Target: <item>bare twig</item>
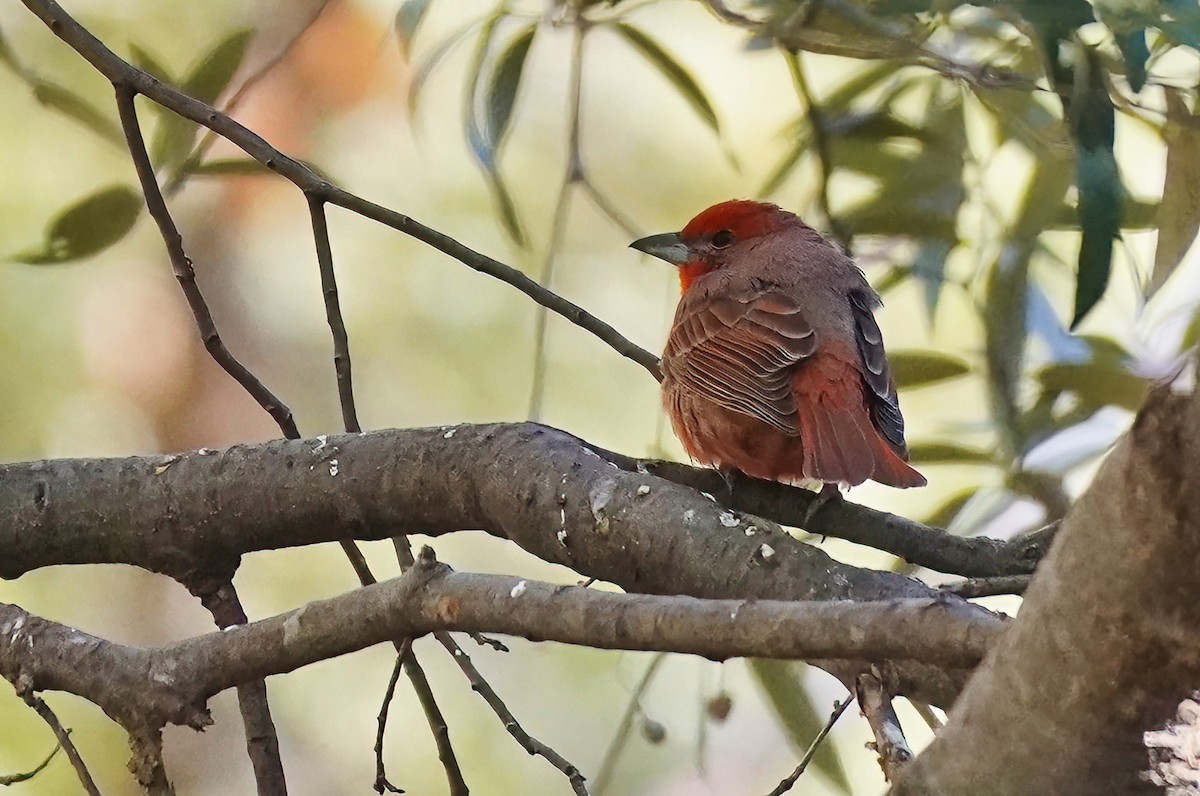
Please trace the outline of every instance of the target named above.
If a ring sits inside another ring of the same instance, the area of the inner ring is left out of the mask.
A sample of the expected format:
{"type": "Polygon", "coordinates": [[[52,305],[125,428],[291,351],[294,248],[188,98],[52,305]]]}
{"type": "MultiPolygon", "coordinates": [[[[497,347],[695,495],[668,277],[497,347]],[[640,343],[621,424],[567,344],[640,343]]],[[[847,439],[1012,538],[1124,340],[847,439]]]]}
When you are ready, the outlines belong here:
{"type": "MultiPolygon", "coordinates": [[[[427,678],[412,648],[413,634],[391,633],[392,643],[421,705],[437,747],[439,758],[445,771],[452,796],[460,796],[469,792],[451,742],[447,723],[437,703],[427,678]]],[[[351,561],[363,587],[375,586],[377,582],[353,541],[343,541],[343,547],[351,561]]],[[[392,539],[398,550],[409,547],[407,538],[401,536],[392,539]]],[[[412,561],[410,549],[407,560],[412,561]]]]}
{"type": "Polygon", "coordinates": [[[527,753],[543,757],[568,778],[574,793],[578,796],[587,796],[586,780],[577,767],[564,758],[559,753],[525,731],[490,684],[483,678],[466,653],[454,640],[448,631],[438,631],[433,634],[459,666],[470,683],[473,690],[481,696],[501,721],[505,729],[527,753]]]}
{"type": "Polygon", "coordinates": [[[1000,595],[1022,595],[1031,581],[1032,575],[1025,575],[1014,575],[985,578],[975,578],[941,586],[942,591],[965,598],[977,598],[1000,595]]]}
{"type": "MultiPolygon", "coordinates": [[[[582,62],[583,44],[587,28],[582,16],[577,16],[573,22],[571,51],[568,70],[568,134],[567,167],[559,188],[551,225],[551,232],[537,282],[549,290],[553,281],[555,260],[561,249],[569,218],[572,189],[582,175],[582,164],[580,150],[580,116],[582,92],[582,62]]],[[[528,416],[531,421],[540,419],[545,391],[547,308],[541,305],[537,310],[535,320],[534,363],[528,416]]]]}
{"type": "Polygon", "coordinates": [[[5,787],[31,780],[44,770],[63,748],[60,743],[57,742],[50,754],[31,770],[8,775],[0,775],[0,785],[5,787]]]}
{"type": "Polygon", "coordinates": [[[848,706],[853,700],[849,695],[839,703],[836,701],[830,717],[808,747],[795,770],[781,781],[767,796],[781,796],[789,791],[804,772],[832,728],[848,706]]]}
{"type": "Polygon", "coordinates": [[[285,437],[295,439],[300,436],[289,408],[284,404],[229,352],[220,337],[207,304],[197,284],[193,267],[183,248],[181,236],[171,216],[157,182],[141,131],[134,102],[135,89],[117,79],[115,86],[117,107],[132,159],[140,181],[148,211],[155,221],[164,240],[174,274],[182,289],[192,312],[205,347],[216,362],[245,389],[276,422],[285,437]]]}
{"type": "MultiPolygon", "coordinates": [[[[194,269],[182,246],[182,239],[168,209],[154,173],[137,118],[134,93],[124,86],[114,83],[120,119],[149,213],[154,219],[164,240],[175,276],[190,306],[205,346],[211,355],[276,421],[285,437],[296,438],[300,436],[289,409],[228,351],[220,337],[206,302],[196,282],[194,269]]],[[[278,747],[278,741],[267,701],[265,682],[258,680],[245,683],[239,690],[239,702],[245,725],[248,753],[252,761],[260,794],[286,794],[286,784],[278,747]]],[[[222,627],[245,623],[246,618],[230,582],[212,593],[216,599],[214,616],[222,627]]]]}
{"type": "Polygon", "coordinates": [[[852,238],[832,212],[829,194],[829,186],[833,170],[833,164],[828,135],[825,128],[825,117],[822,109],[815,100],[809,85],[800,54],[784,51],[784,55],[796,90],[803,102],[808,123],[811,131],[813,148],[818,162],[820,176],[818,187],[818,205],[826,221],[829,232],[844,252],[851,253],[852,238]]]}
{"type": "Polygon", "coordinates": [[[610,784],[617,763],[630,736],[634,721],[641,711],[641,700],[659,668],[666,658],[665,654],[659,654],[654,656],[636,685],[627,705],[626,709],[601,762],[598,773],[594,781],[594,796],[601,796],[610,784]]]}
{"type": "Polygon", "coordinates": [[[404,664],[412,645],[412,638],[406,638],[402,643],[386,688],[384,698],[377,719],[377,730],[376,741],[374,749],[376,758],[376,776],[374,787],[377,793],[402,793],[406,792],[391,783],[386,776],[386,769],[384,761],[384,739],[390,705],[404,664]]]}
{"type": "Polygon", "coordinates": [[[91,796],[99,796],[99,791],[85,763],[70,738],[70,730],[63,727],[55,714],[42,698],[37,696],[31,688],[22,688],[19,684],[16,689],[24,701],[41,717],[54,733],[58,744],[55,749],[45,761],[32,771],[26,774],[5,778],[4,785],[14,784],[30,779],[35,776],[48,765],[60,748],[65,751],[76,773],[85,792],[91,796]]]}
{"type": "Polygon", "coordinates": [[[412,685],[428,721],[435,740],[439,756],[446,774],[451,796],[466,796],[469,791],[450,741],[448,725],[435,699],[423,669],[417,661],[410,645],[404,660],[404,670],[412,685]]]}
{"type": "Polygon", "coordinates": [[[339,397],[345,430],[350,433],[357,433],[361,431],[357,415],[353,391],[352,369],[347,332],[341,312],[324,205],[324,201],[312,194],[306,194],[312,225],[327,319],[333,339],[335,368],[339,397]]]}
{"type": "Polygon", "coordinates": [[[280,152],[258,135],[220,111],[165,84],[121,59],[52,0],[22,0],[55,34],[84,57],[109,80],[217,133],[275,172],[286,178],[303,191],[418,239],[473,269],[505,282],[604,342],[619,354],[636,362],[657,378],[662,379],[657,357],[628,340],[612,327],[571,302],[546,289],[519,271],[471,249],[452,238],[397,212],[368,201],[331,184],[305,164],[280,152]]]}
{"type": "MultiPolygon", "coordinates": [[[[239,684],[237,689],[239,706],[243,721],[248,755],[252,763],[259,796],[273,794],[280,796],[287,793],[285,774],[282,765],[277,732],[270,711],[265,681],[261,678],[239,684]]],[[[189,586],[213,617],[217,626],[222,630],[246,624],[248,619],[231,581],[225,581],[217,584],[195,587],[189,586]]]]}
{"type": "Polygon", "coordinates": [[[891,696],[886,693],[881,679],[876,671],[861,673],[856,682],[856,692],[861,711],[868,721],[875,737],[874,747],[878,754],[880,765],[887,781],[894,783],[900,771],[913,757],[891,702],[891,696]]]}
{"type": "MultiPolygon", "coordinates": [[[[543,757],[567,776],[575,793],[586,796],[587,792],[585,779],[576,767],[551,748],[525,731],[492,687],[473,664],[470,658],[447,631],[439,630],[432,634],[452,657],[467,679],[472,689],[481,696],[501,721],[502,725],[527,753],[543,757]]],[[[402,571],[407,571],[416,563],[407,537],[397,536],[392,539],[402,571]]],[[[422,563],[427,566],[435,564],[432,549],[427,547],[422,550],[422,563]]],[[[495,640],[479,641],[507,652],[507,647],[495,640]]],[[[473,637],[483,638],[479,633],[471,633],[473,637]]]]}

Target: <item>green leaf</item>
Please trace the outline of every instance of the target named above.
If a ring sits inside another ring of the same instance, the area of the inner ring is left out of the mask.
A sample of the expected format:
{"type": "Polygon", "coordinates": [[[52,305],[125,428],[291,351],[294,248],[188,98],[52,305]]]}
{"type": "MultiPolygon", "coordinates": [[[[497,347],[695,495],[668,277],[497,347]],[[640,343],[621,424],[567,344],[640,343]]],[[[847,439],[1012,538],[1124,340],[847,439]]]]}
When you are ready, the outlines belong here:
{"type": "Polygon", "coordinates": [[[1188,110],[1180,90],[1165,86],[1166,108],[1166,121],[1163,132],[1167,147],[1166,172],[1161,201],[1156,218],[1159,230],[1152,277],[1148,291],[1151,296],[1164,284],[1190,248],[1200,230],[1200,117],[1188,110]]]}
{"type": "Polygon", "coordinates": [[[909,458],[911,462],[924,464],[943,463],[984,464],[996,464],[993,451],[975,448],[952,442],[941,441],[915,442],[909,446],[909,458]]]}
{"type": "Polygon", "coordinates": [[[481,25],[481,21],[474,21],[441,40],[424,58],[416,67],[409,82],[406,99],[409,116],[415,116],[420,96],[423,89],[435,70],[455,48],[465,40],[468,35],[481,25]]]}
{"type": "Polygon", "coordinates": [[[1144,29],[1115,34],[1115,41],[1124,59],[1127,71],[1127,78],[1131,88],[1135,92],[1140,92],[1145,84],[1147,75],[1146,64],[1150,55],[1146,40],[1146,33],[1144,29]]]}
{"type": "Polygon", "coordinates": [[[720,127],[716,112],[702,89],[693,76],[655,41],[642,31],[623,22],[618,21],[612,24],[614,29],[645,58],[659,70],[662,75],[668,79],[714,132],[720,134],[720,127]]]}
{"type": "Polygon", "coordinates": [[[394,28],[403,58],[408,60],[417,31],[430,5],[430,0],[405,0],[398,9],[394,21],[394,28]]]}
{"type": "Polygon", "coordinates": [[[512,40],[499,58],[492,75],[486,98],[486,122],[483,128],[493,153],[499,150],[509,127],[526,60],[537,30],[537,25],[531,25],[512,40]]]}
{"type": "Polygon", "coordinates": [[[1113,149],[1115,124],[1115,109],[1108,92],[1102,65],[1094,50],[1078,43],[1076,48],[1082,55],[1080,67],[1077,71],[1074,95],[1070,104],[1073,136],[1076,142],[1076,181],[1079,198],[1079,214],[1082,237],[1079,254],[1075,304],[1071,329],[1075,328],[1103,295],[1110,275],[1114,238],[1120,234],[1121,208],[1123,193],[1113,149]]]}
{"type": "Polygon", "coordinates": [[[272,173],[263,164],[252,158],[230,158],[211,160],[189,167],[187,173],[198,176],[211,176],[215,177],[240,175],[253,176],[262,176],[272,173]]]}
{"type": "Polygon", "coordinates": [[[1045,390],[1074,393],[1085,406],[1094,407],[1113,405],[1136,411],[1141,405],[1150,386],[1148,380],[1122,368],[1096,362],[1082,363],[1058,363],[1046,366],[1037,372],[1037,379],[1045,390]]]}
{"type": "Polygon", "coordinates": [[[1070,162],[1064,159],[1048,157],[1039,161],[1030,181],[1016,222],[1007,235],[999,255],[988,270],[985,280],[983,315],[985,331],[985,354],[988,392],[992,415],[1001,430],[1003,442],[1011,455],[1023,449],[1023,431],[1017,395],[1023,368],[1027,327],[1028,273],[1030,259],[1036,248],[1038,236],[1051,220],[1070,184],[1070,162]]]}
{"type": "MultiPolygon", "coordinates": [[[[227,86],[240,65],[249,42],[255,32],[247,28],[235,32],[217,44],[190,73],[180,87],[183,92],[208,104],[213,104],[227,86]]],[[[150,148],[151,159],[156,167],[173,166],[181,162],[191,150],[198,127],[192,122],[173,113],[166,113],[162,117],[150,148]]]]}
{"type": "Polygon", "coordinates": [[[212,105],[227,87],[240,66],[250,41],[254,35],[254,29],[241,29],[234,32],[215,46],[192,71],[181,87],[186,94],[212,105]]]}
{"type": "Polygon", "coordinates": [[[964,507],[975,495],[978,491],[978,487],[972,487],[956,493],[945,500],[924,517],[923,522],[928,525],[943,529],[949,527],[964,507]]]}
{"type": "Polygon", "coordinates": [[[153,54],[136,44],[130,44],[131,60],[134,65],[163,82],[173,84],[175,80],[170,72],[153,54]]]}
{"type": "Polygon", "coordinates": [[[44,247],[41,251],[16,256],[16,260],[32,264],[52,264],[63,263],[91,256],[118,242],[131,230],[143,207],[141,195],[128,186],[120,185],[100,190],[65,209],[48,225],[44,247]]]}
{"type": "Polygon", "coordinates": [[[968,374],[971,370],[969,363],[959,357],[935,351],[913,350],[902,350],[893,352],[888,355],[892,373],[898,388],[903,389],[923,386],[968,374]]]}
{"type": "Polygon", "coordinates": [[[33,83],[34,97],[38,102],[75,120],[110,143],[124,147],[125,139],[117,123],[99,110],[85,98],[65,88],[44,80],[37,79],[33,83]]]}
{"type": "MultiPolygon", "coordinates": [[[[802,682],[807,664],[779,660],[747,659],[747,666],[774,711],[779,722],[795,752],[802,755],[828,720],[828,713],[823,714],[815,709],[802,682]]],[[[812,764],[837,788],[844,793],[850,793],[849,783],[835,746],[826,739],[813,756],[812,764]]]]}

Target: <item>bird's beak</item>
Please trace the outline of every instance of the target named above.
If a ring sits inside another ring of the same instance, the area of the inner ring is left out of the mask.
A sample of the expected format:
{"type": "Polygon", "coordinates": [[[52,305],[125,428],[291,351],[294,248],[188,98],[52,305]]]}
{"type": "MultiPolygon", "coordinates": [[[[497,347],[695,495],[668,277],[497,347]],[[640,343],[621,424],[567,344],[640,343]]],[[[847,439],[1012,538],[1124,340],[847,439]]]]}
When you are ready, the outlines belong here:
{"type": "Polygon", "coordinates": [[[683,265],[692,258],[692,253],[688,246],[683,242],[679,233],[663,233],[642,238],[631,243],[630,247],[675,265],[683,265]]]}

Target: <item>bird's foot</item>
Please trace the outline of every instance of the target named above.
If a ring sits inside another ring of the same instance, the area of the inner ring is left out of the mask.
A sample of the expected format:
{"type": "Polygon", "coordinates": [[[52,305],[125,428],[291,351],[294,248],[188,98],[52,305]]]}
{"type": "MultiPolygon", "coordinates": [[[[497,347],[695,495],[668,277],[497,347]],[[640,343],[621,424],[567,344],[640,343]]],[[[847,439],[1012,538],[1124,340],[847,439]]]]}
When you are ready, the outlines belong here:
{"type": "Polygon", "coordinates": [[[733,502],[734,488],[739,472],[736,468],[720,467],[718,471],[725,485],[725,498],[724,505],[728,506],[732,506],[733,502]]]}
{"type": "Polygon", "coordinates": [[[836,483],[825,483],[809,505],[805,513],[803,527],[807,530],[811,530],[809,527],[811,522],[821,509],[831,502],[836,501],[841,501],[843,497],[839,487],[836,483]]]}

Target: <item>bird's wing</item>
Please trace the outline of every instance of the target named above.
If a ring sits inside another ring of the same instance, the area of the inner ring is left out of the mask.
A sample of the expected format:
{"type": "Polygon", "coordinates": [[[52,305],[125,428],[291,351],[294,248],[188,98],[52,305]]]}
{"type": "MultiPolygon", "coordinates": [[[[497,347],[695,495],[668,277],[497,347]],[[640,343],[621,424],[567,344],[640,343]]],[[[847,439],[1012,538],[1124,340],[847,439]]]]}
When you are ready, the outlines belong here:
{"type": "Polygon", "coordinates": [[[768,292],[746,297],[724,297],[682,303],[664,355],[664,368],[669,378],[730,410],[754,417],[790,435],[798,434],[796,409],[791,387],[792,366],[815,352],[818,337],[795,301],[782,293],[768,292]]]}
{"type": "Polygon", "coordinates": [[[863,364],[863,378],[868,387],[867,400],[875,426],[893,449],[907,459],[907,448],[904,436],[904,421],[899,408],[897,393],[885,354],[881,332],[873,315],[874,308],[880,304],[879,299],[871,293],[855,289],[849,295],[856,331],[856,341],[863,364]]]}

